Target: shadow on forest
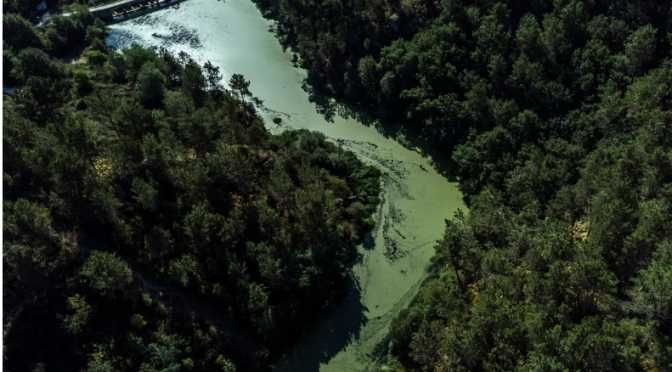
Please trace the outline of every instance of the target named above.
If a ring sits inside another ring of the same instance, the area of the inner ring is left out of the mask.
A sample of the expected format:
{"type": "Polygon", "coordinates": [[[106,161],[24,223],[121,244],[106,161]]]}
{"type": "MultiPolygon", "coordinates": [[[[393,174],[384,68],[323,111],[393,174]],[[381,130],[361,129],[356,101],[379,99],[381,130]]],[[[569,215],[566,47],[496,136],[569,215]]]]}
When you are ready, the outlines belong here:
{"type": "Polygon", "coordinates": [[[430,157],[430,163],[438,173],[451,182],[457,182],[455,175],[455,162],[451,159],[452,153],[447,152],[444,145],[439,152],[438,146],[411,129],[408,122],[402,119],[377,117],[371,112],[344,101],[333,98],[320,91],[304,79],[302,87],[309,95],[310,101],[316,104],[316,109],[328,122],[333,123],[336,116],[351,120],[355,120],[366,126],[372,126],[386,138],[393,139],[406,148],[419,153],[424,157],[430,157]]]}
{"type": "Polygon", "coordinates": [[[367,310],[361,302],[361,293],[355,282],[351,281],[347,294],[342,302],[317,319],[305,332],[301,338],[289,349],[285,352],[282,358],[275,363],[272,369],[275,372],[291,372],[295,371],[310,372],[318,372],[321,364],[327,363],[337,354],[359,337],[360,330],[366,325],[367,320],[363,313],[367,310]]]}

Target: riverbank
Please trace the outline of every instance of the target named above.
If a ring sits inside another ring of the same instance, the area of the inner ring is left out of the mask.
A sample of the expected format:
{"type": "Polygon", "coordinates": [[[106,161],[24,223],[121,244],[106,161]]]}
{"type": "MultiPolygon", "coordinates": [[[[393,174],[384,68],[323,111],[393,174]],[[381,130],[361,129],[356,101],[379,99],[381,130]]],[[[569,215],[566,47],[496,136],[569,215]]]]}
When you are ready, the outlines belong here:
{"type": "Polygon", "coordinates": [[[374,125],[364,125],[353,118],[347,118],[335,112],[324,112],[302,87],[307,73],[293,66],[291,53],[282,49],[272,30],[273,23],[265,19],[253,3],[247,0],[229,0],[215,3],[205,0],[191,0],[176,7],[139,17],[124,23],[113,25],[108,43],[115,47],[125,47],[134,42],[150,46],[164,47],[176,53],[184,51],[196,57],[201,64],[209,60],[221,69],[225,82],[233,73],[241,73],[251,82],[250,91],[263,101],[262,114],[270,131],[278,132],[288,128],[317,130],[383,171],[382,204],[376,218],[377,226],[359,249],[363,258],[352,268],[357,283],[342,305],[325,314],[277,364],[276,370],[298,371],[361,371],[374,368],[379,363],[371,355],[384,340],[389,322],[412,299],[426,275],[426,270],[436,240],[442,236],[445,218],[450,218],[458,208],[465,208],[456,184],[449,182],[432,167],[432,160],[380,133],[374,125]],[[277,118],[283,119],[279,126],[272,122],[277,118]]]}

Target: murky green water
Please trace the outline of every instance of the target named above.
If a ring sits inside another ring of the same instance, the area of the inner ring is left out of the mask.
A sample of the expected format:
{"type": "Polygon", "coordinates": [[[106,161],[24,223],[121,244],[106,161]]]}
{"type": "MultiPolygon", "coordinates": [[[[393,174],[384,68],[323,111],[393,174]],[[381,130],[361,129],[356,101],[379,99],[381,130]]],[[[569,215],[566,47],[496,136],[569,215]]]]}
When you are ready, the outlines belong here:
{"type": "Polygon", "coordinates": [[[209,60],[220,67],[226,81],[234,73],[242,73],[251,83],[251,92],[264,101],[263,116],[272,132],[288,127],[320,131],[383,170],[383,202],[377,217],[378,225],[367,245],[361,247],[362,259],[354,268],[357,284],[345,301],[309,328],[304,336],[275,366],[277,371],[359,371],[374,370],[377,365],[374,350],[384,340],[390,320],[409,303],[426,274],[425,270],[432,254],[435,241],[441,237],[445,218],[450,218],[458,208],[465,209],[456,184],[449,182],[434,170],[428,159],[379,133],[373,126],[366,126],[355,120],[336,115],[326,120],[323,107],[310,102],[309,94],[301,88],[306,72],[291,65],[292,54],[283,51],[273,33],[269,32],[272,22],[265,20],[250,0],[188,0],[178,5],[111,26],[110,44],[121,47],[137,42],[144,45],[163,46],[174,52],[185,51],[201,62],[209,60]],[[284,119],[281,126],[274,125],[272,119],[278,117],[284,119]]]}

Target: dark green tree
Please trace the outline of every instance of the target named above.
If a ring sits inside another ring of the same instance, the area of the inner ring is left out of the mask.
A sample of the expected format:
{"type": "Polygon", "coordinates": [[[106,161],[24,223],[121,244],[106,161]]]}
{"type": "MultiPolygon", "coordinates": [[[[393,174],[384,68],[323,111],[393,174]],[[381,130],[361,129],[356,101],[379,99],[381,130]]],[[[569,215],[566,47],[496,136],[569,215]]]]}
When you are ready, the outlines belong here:
{"type": "Polygon", "coordinates": [[[157,107],[162,101],[164,97],[164,77],[156,66],[151,62],[144,64],[138,74],[136,85],[140,101],[145,107],[150,108],[157,107]]]}

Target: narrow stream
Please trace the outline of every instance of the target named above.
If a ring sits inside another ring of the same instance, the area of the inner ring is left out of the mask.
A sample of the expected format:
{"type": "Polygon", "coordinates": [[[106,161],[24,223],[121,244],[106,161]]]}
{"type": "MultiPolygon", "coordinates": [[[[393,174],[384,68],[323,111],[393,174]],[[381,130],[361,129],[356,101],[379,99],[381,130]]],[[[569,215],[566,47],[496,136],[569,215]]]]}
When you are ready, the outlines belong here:
{"type": "Polygon", "coordinates": [[[169,8],[144,15],[111,26],[112,30],[108,43],[117,48],[125,47],[134,42],[147,46],[162,46],[176,53],[185,51],[202,64],[208,60],[220,67],[226,82],[233,73],[241,73],[251,82],[251,92],[265,103],[261,112],[270,130],[276,132],[289,128],[302,128],[319,131],[380,168],[384,172],[382,202],[377,218],[377,226],[360,250],[363,258],[353,269],[357,283],[343,303],[329,312],[307,330],[305,334],[275,365],[275,371],[374,371],[380,362],[376,357],[376,348],[383,344],[391,319],[409,303],[426,275],[426,270],[435,242],[442,235],[445,218],[451,218],[458,208],[466,209],[455,183],[450,183],[434,169],[429,159],[383,135],[371,125],[367,126],[354,119],[348,119],[311,102],[309,94],[301,88],[307,73],[292,66],[292,53],[284,52],[272,32],[273,23],[263,18],[251,0],[189,0],[169,8]],[[273,118],[282,118],[282,125],[273,124],[273,118]]]}

